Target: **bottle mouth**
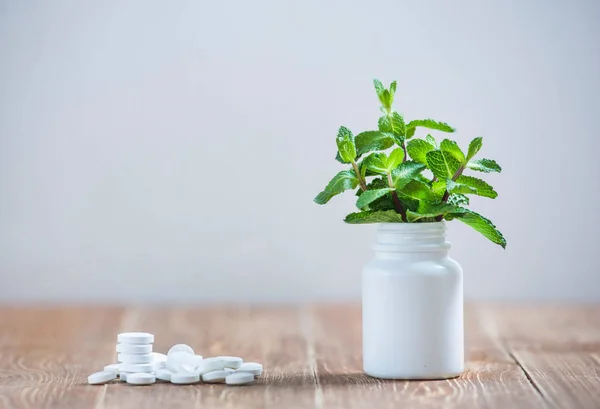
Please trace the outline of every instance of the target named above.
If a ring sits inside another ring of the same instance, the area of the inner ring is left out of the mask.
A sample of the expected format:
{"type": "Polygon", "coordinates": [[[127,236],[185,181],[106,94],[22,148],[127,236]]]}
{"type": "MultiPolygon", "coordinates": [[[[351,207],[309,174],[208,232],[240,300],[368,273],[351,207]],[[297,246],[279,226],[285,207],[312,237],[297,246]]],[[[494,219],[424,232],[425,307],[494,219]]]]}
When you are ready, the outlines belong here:
{"type": "Polygon", "coordinates": [[[450,247],[450,243],[445,238],[446,226],[444,222],[431,222],[427,223],[383,223],[378,226],[377,239],[373,249],[378,252],[418,252],[447,251],[450,247]]]}

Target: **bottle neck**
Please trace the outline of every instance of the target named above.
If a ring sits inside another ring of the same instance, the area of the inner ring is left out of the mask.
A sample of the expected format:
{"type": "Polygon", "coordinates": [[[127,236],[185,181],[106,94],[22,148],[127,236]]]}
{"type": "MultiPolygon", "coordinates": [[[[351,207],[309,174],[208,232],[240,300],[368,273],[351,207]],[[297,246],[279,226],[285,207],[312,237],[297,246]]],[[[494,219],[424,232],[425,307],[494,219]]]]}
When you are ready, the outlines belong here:
{"type": "Polygon", "coordinates": [[[374,247],[377,257],[394,257],[405,256],[409,254],[416,256],[421,255],[426,258],[434,255],[431,253],[436,253],[441,256],[446,256],[450,247],[450,243],[446,241],[445,235],[446,227],[445,223],[443,222],[419,223],[383,223],[378,226],[377,238],[374,247]]]}

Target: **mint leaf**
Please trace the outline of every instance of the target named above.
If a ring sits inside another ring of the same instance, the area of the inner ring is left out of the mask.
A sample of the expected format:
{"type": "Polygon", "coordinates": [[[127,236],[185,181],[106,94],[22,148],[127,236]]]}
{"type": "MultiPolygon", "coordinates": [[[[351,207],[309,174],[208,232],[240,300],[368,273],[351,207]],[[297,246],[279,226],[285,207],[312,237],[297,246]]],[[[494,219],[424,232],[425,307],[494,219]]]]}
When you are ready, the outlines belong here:
{"type": "Polygon", "coordinates": [[[394,81],[390,84],[390,92],[393,98],[395,95],[397,85],[397,83],[398,82],[394,81]]]}
{"type": "Polygon", "coordinates": [[[431,151],[435,149],[433,145],[426,141],[421,139],[415,139],[408,142],[406,146],[408,155],[414,160],[427,166],[426,154],[431,151]]]}
{"type": "Polygon", "coordinates": [[[456,130],[446,123],[442,122],[438,122],[434,120],[430,119],[424,119],[422,120],[414,120],[409,122],[406,126],[407,131],[406,138],[408,139],[413,136],[417,127],[422,127],[434,130],[445,132],[450,132],[450,133],[456,130]]]}
{"type": "Polygon", "coordinates": [[[506,241],[502,234],[490,220],[470,210],[462,209],[462,212],[457,214],[452,214],[452,217],[457,219],[468,225],[496,244],[498,244],[504,248],[506,248],[506,241]]]}
{"type": "Polygon", "coordinates": [[[466,159],[467,163],[468,162],[472,159],[481,148],[482,146],[482,137],[476,137],[470,142],[466,159]]]}
{"type": "Polygon", "coordinates": [[[348,214],[344,220],[346,223],[355,224],[382,223],[388,223],[403,222],[400,214],[397,213],[393,210],[388,210],[384,211],[366,211],[348,214]]]}
{"type": "Polygon", "coordinates": [[[455,194],[450,194],[446,203],[459,206],[469,205],[469,198],[463,194],[457,193],[455,194]]]}
{"type": "Polygon", "coordinates": [[[356,150],[354,142],[354,138],[351,131],[343,126],[339,128],[338,133],[336,140],[338,150],[340,157],[344,163],[350,163],[354,161],[356,157],[356,150]]]}
{"type": "Polygon", "coordinates": [[[501,166],[493,160],[487,159],[478,159],[476,160],[472,160],[467,164],[467,168],[478,171],[486,173],[497,172],[501,172],[501,166]]]}
{"type": "Polygon", "coordinates": [[[385,115],[379,118],[378,123],[378,128],[380,131],[393,134],[398,144],[401,145],[404,140],[406,129],[405,123],[403,117],[395,111],[389,115],[385,115]]]}
{"type": "Polygon", "coordinates": [[[443,139],[440,145],[441,150],[450,154],[462,164],[465,164],[465,156],[464,154],[456,142],[448,139],[443,139]]]}
{"type": "Polygon", "coordinates": [[[469,176],[462,175],[457,178],[456,183],[449,180],[447,182],[447,188],[450,193],[475,194],[481,196],[491,198],[496,198],[498,194],[493,188],[493,187],[483,180],[469,176]]]}
{"type": "Polygon", "coordinates": [[[395,168],[391,173],[393,182],[397,189],[402,187],[411,180],[417,177],[426,167],[422,164],[417,162],[411,161],[405,161],[395,168]]]}
{"type": "Polygon", "coordinates": [[[424,183],[417,180],[411,180],[404,186],[399,190],[399,194],[414,199],[418,200],[422,200],[432,202],[436,201],[436,196],[427,184],[424,183]]]}
{"type": "Polygon", "coordinates": [[[435,138],[430,134],[428,134],[424,139],[436,148],[438,147],[435,138]]]}
{"type": "Polygon", "coordinates": [[[390,148],[394,143],[394,139],[392,135],[379,131],[368,131],[357,134],[354,140],[358,158],[362,156],[363,154],[378,150],[384,150],[390,148]]]}
{"type": "Polygon", "coordinates": [[[379,153],[373,153],[366,157],[363,161],[363,166],[366,166],[368,170],[377,174],[387,174],[387,164],[388,158],[386,154],[378,152],[379,153]]]}
{"type": "Polygon", "coordinates": [[[314,200],[318,204],[325,204],[334,196],[341,193],[346,190],[355,188],[358,186],[359,182],[354,170],[344,170],[335,175],[327,185],[324,190],[317,195],[314,200]]]}
{"type": "Polygon", "coordinates": [[[446,180],[438,180],[432,183],[432,190],[436,196],[437,200],[441,200],[446,191],[446,180]]]}
{"type": "Polygon", "coordinates": [[[461,214],[464,210],[460,207],[445,203],[431,204],[422,201],[417,212],[413,211],[407,211],[407,222],[414,222],[426,218],[432,218],[449,213],[456,214],[461,214]]]}
{"type": "Polygon", "coordinates": [[[428,167],[438,179],[451,179],[461,166],[461,163],[450,154],[440,150],[434,150],[426,153],[426,158],[428,167]]]}
{"type": "Polygon", "coordinates": [[[391,172],[395,169],[403,162],[404,158],[404,151],[402,148],[398,148],[389,153],[390,154],[387,163],[387,168],[386,166],[387,174],[391,172]]]}
{"type": "Polygon", "coordinates": [[[383,189],[369,190],[365,191],[361,194],[356,203],[357,208],[361,209],[390,192],[395,189],[389,188],[381,188],[383,189]]]}
{"type": "Polygon", "coordinates": [[[381,101],[381,97],[383,93],[385,90],[385,88],[380,80],[376,79],[374,79],[373,82],[377,95],[380,99],[380,100],[383,104],[383,101],[381,101]]]}

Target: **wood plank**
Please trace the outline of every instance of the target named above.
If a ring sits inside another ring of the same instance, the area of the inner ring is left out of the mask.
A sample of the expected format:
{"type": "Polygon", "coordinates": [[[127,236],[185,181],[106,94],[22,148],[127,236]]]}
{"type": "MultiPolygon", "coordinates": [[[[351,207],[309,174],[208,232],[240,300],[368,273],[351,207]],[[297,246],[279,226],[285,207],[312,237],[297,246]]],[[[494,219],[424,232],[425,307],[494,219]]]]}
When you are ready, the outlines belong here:
{"type": "Polygon", "coordinates": [[[532,386],[520,368],[495,339],[489,334],[472,306],[467,306],[465,319],[468,357],[466,372],[459,378],[439,381],[386,381],[369,377],[362,373],[360,308],[356,305],[340,306],[317,307],[313,313],[316,340],[317,372],[322,389],[324,407],[357,408],[369,407],[384,408],[395,408],[400,405],[404,408],[469,408],[474,407],[509,408],[517,407],[544,408],[545,404],[538,392],[532,386]]]}
{"type": "Polygon", "coordinates": [[[490,307],[480,306],[481,311],[496,328],[508,350],[518,362],[533,384],[540,392],[551,407],[562,408],[600,408],[600,337],[600,307],[587,305],[575,306],[558,305],[548,306],[494,306],[490,307]]]}
{"type": "Polygon", "coordinates": [[[102,387],[94,387],[85,384],[89,374],[102,369],[114,356],[114,338],[120,326],[123,313],[122,308],[87,308],[45,308],[9,309],[5,308],[0,310],[0,407],[4,409],[19,408],[92,408],[102,392],[102,387]]]}
{"type": "Polygon", "coordinates": [[[307,357],[307,348],[297,308],[290,307],[278,308],[216,307],[196,308],[137,308],[135,327],[155,334],[155,351],[165,352],[176,343],[187,343],[205,357],[221,355],[232,355],[241,356],[247,361],[257,361],[263,363],[265,371],[255,385],[241,387],[202,384],[190,385],[175,385],[164,383],[142,388],[125,385],[109,385],[103,398],[98,405],[98,409],[145,407],[165,405],[170,408],[218,407],[223,408],[314,408],[314,378],[307,357]]]}

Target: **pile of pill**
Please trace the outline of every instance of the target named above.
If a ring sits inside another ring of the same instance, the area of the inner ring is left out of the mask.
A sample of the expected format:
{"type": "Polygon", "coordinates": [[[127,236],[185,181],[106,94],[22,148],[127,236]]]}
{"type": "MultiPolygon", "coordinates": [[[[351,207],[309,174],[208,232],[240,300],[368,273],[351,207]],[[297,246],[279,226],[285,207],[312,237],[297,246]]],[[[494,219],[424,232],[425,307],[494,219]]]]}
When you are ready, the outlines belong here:
{"type": "Polygon", "coordinates": [[[242,358],[231,356],[222,356],[207,358],[195,354],[194,350],[189,346],[184,344],[178,344],[171,347],[166,355],[152,351],[152,345],[154,341],[154,335],[148,333],[132,332],[118,334],[116,349],[118,363],[105,366],[104,371],[95,373],[88,377],[88,384],[105,384],[117,378],[133,385],[147,385],[155,383],[157,379],[175,384],[192,384],[200,382],[209,383],[225,383],[229,385],[243,385],[251,383],[262,374],[262,364],[251,362],[244,363],[242,358]]]}

